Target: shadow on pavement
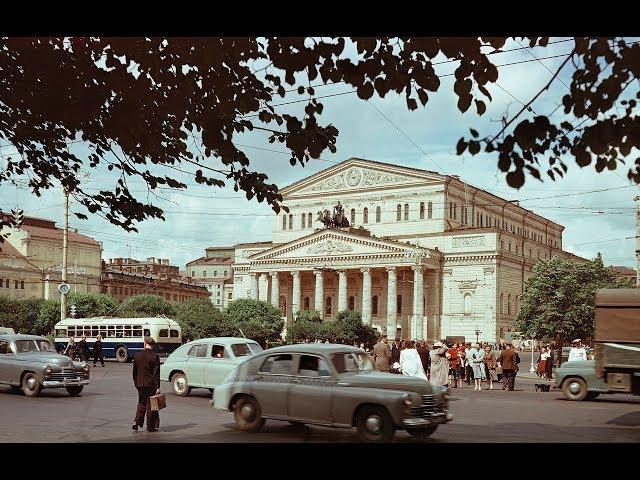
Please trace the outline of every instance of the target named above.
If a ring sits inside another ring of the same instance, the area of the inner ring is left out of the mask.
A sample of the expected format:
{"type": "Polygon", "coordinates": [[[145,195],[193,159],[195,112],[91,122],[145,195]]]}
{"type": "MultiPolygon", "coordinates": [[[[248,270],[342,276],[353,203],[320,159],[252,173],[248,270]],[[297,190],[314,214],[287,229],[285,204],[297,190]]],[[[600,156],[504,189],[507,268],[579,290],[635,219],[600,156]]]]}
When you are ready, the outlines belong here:
{"type": "Polygon", "coordinates": [[[631,412],[620,416],[606,422],[607,424],[611,424],[623,426],[640,426],[640,411],[635,412],[631,412]]]}

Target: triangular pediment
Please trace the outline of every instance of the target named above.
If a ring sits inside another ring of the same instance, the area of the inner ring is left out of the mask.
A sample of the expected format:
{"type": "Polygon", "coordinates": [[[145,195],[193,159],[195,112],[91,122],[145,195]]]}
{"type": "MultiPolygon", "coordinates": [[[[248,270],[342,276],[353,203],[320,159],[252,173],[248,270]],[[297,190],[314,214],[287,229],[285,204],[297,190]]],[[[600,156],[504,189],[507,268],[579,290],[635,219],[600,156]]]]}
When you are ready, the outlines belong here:
{"type": "Polygon", "coordinates": [[[279,190],[283,197],[314,195],[335,192],[362,191],[384,187],[399,187],[417,184],[441,183],[445,177],[434,172],[373,161],[369,160],[352,158],[279,190]]]}
{"type": "Polygon", "coordinates": [[[390,240],[353,233],[345,229],[323,229],[309,235],[255,254],[250,257],[250,261],[301,259],[311,259],[325,257],[356,257],[386,255],[402,255],[414,252],[425,252],[427,249],[390,240]]]}

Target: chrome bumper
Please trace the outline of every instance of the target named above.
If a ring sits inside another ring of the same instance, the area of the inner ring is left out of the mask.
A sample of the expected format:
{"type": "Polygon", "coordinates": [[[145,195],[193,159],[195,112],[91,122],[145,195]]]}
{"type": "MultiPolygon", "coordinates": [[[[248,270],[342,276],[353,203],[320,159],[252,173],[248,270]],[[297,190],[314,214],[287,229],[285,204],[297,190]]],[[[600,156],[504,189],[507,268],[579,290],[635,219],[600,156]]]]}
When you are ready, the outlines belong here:
{"type": "Polygon", "coordinates": [[[436,424],[441,424],[450,422],[454,417],[451,413],[445,412],[432,413],[428,418],[419,418],[413,417],[402,420],[403,427],[419,427],[431,425],[436,424]]]}
{"type": "Polygon", "coordinates": [[[61,388],[73,386],[82,386],[90,384],[89,380],[79,379],[77,380],[67,380],[63,381],[51,380],[46,380],[42,382],[42,388],[61,388]]]}

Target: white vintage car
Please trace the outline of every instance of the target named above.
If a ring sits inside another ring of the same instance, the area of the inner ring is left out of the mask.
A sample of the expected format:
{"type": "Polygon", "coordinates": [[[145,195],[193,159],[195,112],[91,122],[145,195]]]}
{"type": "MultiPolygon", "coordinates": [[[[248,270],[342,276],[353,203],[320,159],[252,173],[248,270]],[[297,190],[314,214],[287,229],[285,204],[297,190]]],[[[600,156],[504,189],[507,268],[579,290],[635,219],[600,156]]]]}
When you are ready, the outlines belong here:
{"type": "Polygon", "coordinates": [[[161,366],[160,375],[161,380],[171,382],[174,393],[180,396],[187,396],[192,388],[206,388],[213,392],[216,386],[222,383],[225,378],[232,369],[248,357],[262,351],[262,347],[256,342],[249,339],[233,337],[216,337],[196,340],[186,343],[174,351],[161,366]]]}

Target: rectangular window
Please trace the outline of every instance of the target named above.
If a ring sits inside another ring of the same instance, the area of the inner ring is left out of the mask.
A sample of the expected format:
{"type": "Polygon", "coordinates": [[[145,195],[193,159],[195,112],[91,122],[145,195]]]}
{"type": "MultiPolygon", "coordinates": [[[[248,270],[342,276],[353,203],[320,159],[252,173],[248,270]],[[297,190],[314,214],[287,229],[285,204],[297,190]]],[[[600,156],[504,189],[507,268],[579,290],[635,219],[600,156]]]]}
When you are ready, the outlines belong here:
{"type": "Polygon", "coordinates": [[[397,315],[401,315],[402,313],[402,295],[397,295],[397,315]]]}
{"type": "Polygon", "coordinates": [[[170,332],[170,337],[173,338],[179,338],[179,331],[174,329],[171,329],[170,332]]]}
{"type": "Polygon", "coordinates": [[[224,270],[224,275],[226,278],[227,274],[227,270],[224,270]]]}
{"type": "Polygon", "coordinates": [[[453,207],[453,218],[455,221],[456,217],[457,206],[454,202],[453,207]]]}
{"type": "Polygon", "coordinates": [[[293,363],[291,354],[283,354],[279,355],[273,355],[268,357],[260,368],[259,373],[275,374],[279,374],[290,375],[292,368],[292,363],[293,363]]]}
{"type": "Polygon", "coordinates": [[[511,242],[508,243],[508,249],[510,253],[512,251],[511,246],[511,242]]]}
{"type": "Polygon", "coordinates": [[[286,230],[286,215],[283,215],[282,220],[282,230],[286,230]]]}
{"type": "Polygon", "coordinates": [[[206,277],[206,272],[207,271],[203,270],[202,275],[202,277],[206,277]]]}
{"type": "Polygon", "coordinates": [[[216,277],[217,275],[217,270],[214,270],[214,272],[213,276],[216,277]]]}
{"type": "Polygon", "coordinates": [[[18,280],[13,281],[15,282],[15,289],[18,289],[19,288],[19,284],[18,280]]]}
{"type": "Polygon", "coordinates": [[[312,377],[331,377],[331,370],[324,360],[318,357],[310,355],[302,355],[300,358],[298,373],[299,376],[312,377]]]}
{"type": "Polygon", "coordinates": [[[169,330],[167,329],[160,329],[159,332],[159,337],[162,338],[168,338],[169,334],[169,330]]]}

